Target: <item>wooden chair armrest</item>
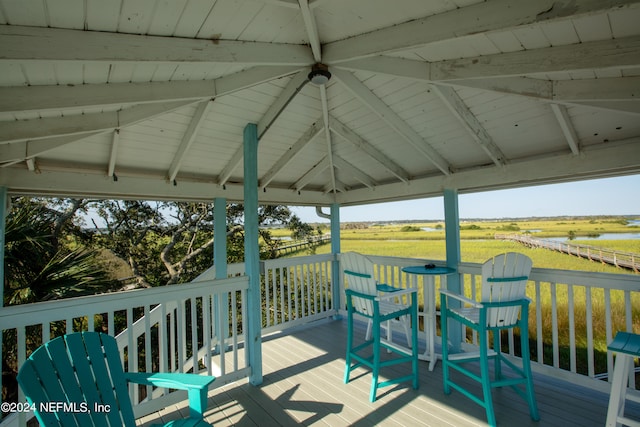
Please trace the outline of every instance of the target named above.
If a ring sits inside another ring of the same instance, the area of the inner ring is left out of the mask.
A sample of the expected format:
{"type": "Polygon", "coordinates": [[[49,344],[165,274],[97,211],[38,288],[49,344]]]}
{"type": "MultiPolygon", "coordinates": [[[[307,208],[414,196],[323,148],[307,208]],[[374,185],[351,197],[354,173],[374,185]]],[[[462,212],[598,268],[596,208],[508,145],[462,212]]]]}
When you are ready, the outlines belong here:
{"type": "Polygon", "coordinates": [[[198,389],[204,389],[215,380],[216,377],[185,373],[125,373],[125,378],[129,381],[138,384],[183,390],[198,389]]]}
{"type": "Polygon", "coordinates": [[[125,373],[125,380],[144,385],[182,390],[186,390],[188,395],[190,414],[190,419],[203,420],[203,415],[207,408],[207,401],[208,387],[215,379],[215,377],[194,374],[176,373],[125,373]]]}
{"type": "Polygon", "coordinates": [[[397,290],[393,292],[388,293],[384,295],[380,295],[375,298],[376,300],[381,301],[390,299],[394,299],[400,296],[407,295],[414,293],[417,293],[418,289],[416,288],[407,288],[405,289],[397,288],[397,290]]]}
{"type": "Polygon", "coordinates": [[[450,291],[445,289],[440,289],[440,291],[441,295],[445,295],[446,297],[450,297],[457,300],[470,305],[474,307],[475,308],[483,308],[483,304],[477,301],[475,301],[464,296],[450,291]]]}

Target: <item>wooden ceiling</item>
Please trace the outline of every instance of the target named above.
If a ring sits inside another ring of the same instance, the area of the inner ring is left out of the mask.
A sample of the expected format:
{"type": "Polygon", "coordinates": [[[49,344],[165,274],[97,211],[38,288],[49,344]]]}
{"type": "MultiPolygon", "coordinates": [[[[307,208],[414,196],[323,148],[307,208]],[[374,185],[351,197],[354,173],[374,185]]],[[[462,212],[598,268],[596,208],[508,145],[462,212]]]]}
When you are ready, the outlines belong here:
{"type": "Polygon", "coordinates": [[[164,0],[0,0],[0,184],[14,194],[208,201],[220,196],[232,201],[243,199],[242,134],[247,123],[258,124],[260,202],[294,205],[349,205],[437,196],[447,187],[465,192],[640,173],[640,1],[569,0],[524,2],[517,0],[164,0]],[[314,63],[326,64],[332,76],[326,85],[315,86],[307,77],[314,63]]]}

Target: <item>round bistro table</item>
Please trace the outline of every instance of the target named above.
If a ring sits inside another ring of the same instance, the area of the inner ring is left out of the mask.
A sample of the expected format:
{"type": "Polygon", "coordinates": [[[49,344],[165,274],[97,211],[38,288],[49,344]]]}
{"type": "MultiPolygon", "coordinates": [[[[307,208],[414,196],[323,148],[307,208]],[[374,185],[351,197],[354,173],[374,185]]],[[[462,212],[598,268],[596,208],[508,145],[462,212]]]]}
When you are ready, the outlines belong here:
{"type": "MultiPolygon", "coordinates": [[[[424,313],[423,311],[426,346],[424,354],[420,355],[420,359],[429,361],[429,370],[433,371],[437,361],[438,355],[435,350],[436,328],[436,316],[435,283],[434,276],[440,276],[446,280],[446,276],[457,271],[449,267],[428,267],[424,265],[418,266],[410,266],[402,268],[403,272],[413,275],[421,275],[425,276],[424,285],[424,313]]],[[[441,286],[445,283],[441,281],[441,286]]]]}

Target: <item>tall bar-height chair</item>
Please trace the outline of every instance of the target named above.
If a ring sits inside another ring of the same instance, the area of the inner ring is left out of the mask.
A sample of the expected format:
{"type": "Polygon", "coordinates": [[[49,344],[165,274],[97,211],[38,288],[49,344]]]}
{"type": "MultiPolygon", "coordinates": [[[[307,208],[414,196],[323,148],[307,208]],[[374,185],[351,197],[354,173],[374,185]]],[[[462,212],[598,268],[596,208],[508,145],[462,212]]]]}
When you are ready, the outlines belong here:
{"type": "Polygon", "coordinates": [[[443,373],[444,393],[450,394],[452,388],[460,392],[471,400],[485,408],[488,424],[492,426],[496,424],[492,398],[492,388],[510,386],[528,402],[531,420],[538,421],[539,417],[534,391],[530,362],[528,328],[528,313],[529,301],[526,297],[526,287],[532,266],[531,258],[518,253],[511,252],[496,256],[483,263],[481,299],[476,301],[441,288],[441,308],[443,347],[443,373]],[[450,319],[478,332],[479,348],[477,352],[449,354],[447,340],[450,319]],[[500,338],[501,331],[518,328],[520,332],[522,366],[516,366],[501,353],[500,338]],[[453,369],[480,383],[482,387],[482,397],[452,379],[450,372],[453,369]],[[516,375],[507,377],[503,375],[502,366],[503,362],[516,375]],[[463,303],[461,308],[451,306],[449,299],[454,299],[463,303]],[[492,359],[494,363],[493,379],[490,375],[489,364],[492,359]],[[469,362],[479,362],[479,376],[476,370],[469,362]],[[490,349],[489,333],[493,335],[493,345],[490,349]]]}

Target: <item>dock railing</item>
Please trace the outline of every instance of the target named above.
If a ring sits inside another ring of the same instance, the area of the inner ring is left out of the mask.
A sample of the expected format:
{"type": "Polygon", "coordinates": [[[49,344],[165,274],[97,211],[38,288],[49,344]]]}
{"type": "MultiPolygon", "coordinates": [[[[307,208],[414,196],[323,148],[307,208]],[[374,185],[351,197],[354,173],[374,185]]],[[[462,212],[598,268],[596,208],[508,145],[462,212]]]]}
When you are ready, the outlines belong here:
{"type": "Polygon", "coordinates": [[[573,243],[569,241],[559,241],[548,239],[537,238],[526,234],[496,234],[494,239],[515,241],[531,248],[541,248],[560,252],[594,261],[612,265],[621,268],[629,269],[637,273],[640,271],[640,254],[593,246],[573,243]]]}

